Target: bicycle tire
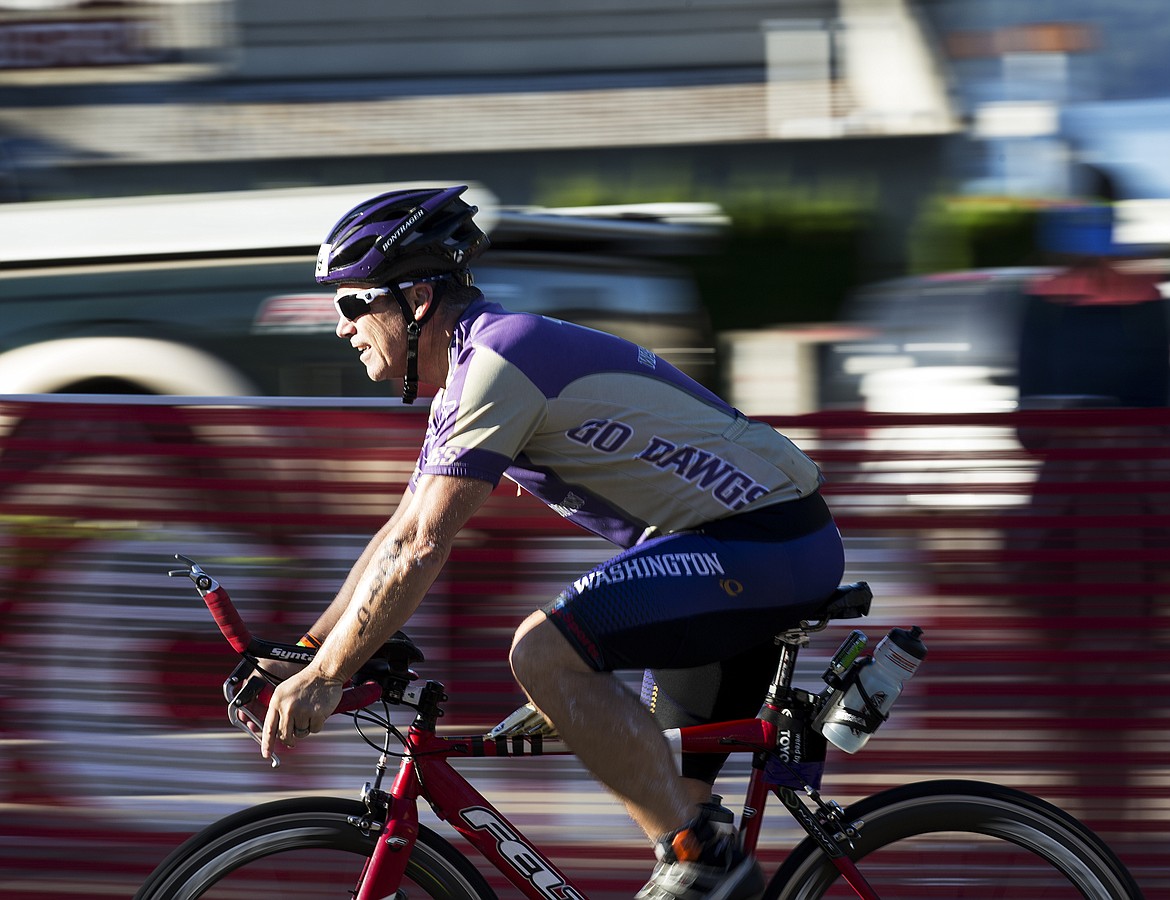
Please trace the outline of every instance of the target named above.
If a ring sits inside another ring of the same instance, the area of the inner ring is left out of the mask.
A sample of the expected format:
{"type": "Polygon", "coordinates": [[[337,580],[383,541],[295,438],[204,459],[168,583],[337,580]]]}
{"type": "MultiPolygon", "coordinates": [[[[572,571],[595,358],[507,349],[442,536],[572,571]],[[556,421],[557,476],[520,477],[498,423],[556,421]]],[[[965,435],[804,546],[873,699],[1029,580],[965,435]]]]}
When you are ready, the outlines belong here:
{"type": "MultiPolygon", "coordinates": [[[[879,897],[900,900],[922,897],[937,900],[1002,897],[1017,900],[1063,900],[1068,897],[1095,900],[1141,900],[1142,893],[1126,868],[1101,839],[1076,819],[1051,804],[1023,792],[988,783],[950,780],[917,783],[888,790],[856,803],[845,811],[846,821],[865,822],[850,854],[879,897]]],[[[857,897],[812,838],[806,838],[788,857],[765,889],[764,900],[815,900],[857,897]]]]}
{"type": "MultiPolygon", "coordinates": [[[[279,897],[283,900],[349,900],[366,861],[373,852],[378,836],[358,829],[347,820],[365,815],[365,805],[353,800],[313,797],[276,801],[244,810],[210,825],[177,848],[155,870],[135,895],[134,900],[235,900],[254,897],[279,897]]],[[[418,839],[407,865],[405,888],[412,900],[424,896],[439,900],[495,900],[495,893],[474,866],[440,835],[420,824],[418,839]]]]}

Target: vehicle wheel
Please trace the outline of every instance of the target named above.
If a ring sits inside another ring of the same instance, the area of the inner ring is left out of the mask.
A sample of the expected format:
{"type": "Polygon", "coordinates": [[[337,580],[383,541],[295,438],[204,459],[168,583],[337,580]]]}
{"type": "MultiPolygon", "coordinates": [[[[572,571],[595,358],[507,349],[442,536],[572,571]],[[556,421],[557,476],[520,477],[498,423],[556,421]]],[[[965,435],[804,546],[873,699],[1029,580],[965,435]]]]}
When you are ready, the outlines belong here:
{"type": "MultiPolygon", "coordinates": [[[[352,898],[365,863],[374,850],[377,837],[350,824],[348,818],[366,814],[362,803],[335,798],[300,798],[273,802],[243,811],[211,825],[176,849],[155,871],[135,896],[135,900],[225,900],[243,897],[278,897],[282,900],[319,900],[352,898]]],[[[405,893],[412,898],[426,897],[443,900],[495,900],[494,892],[475,868],[444,839],[422,825],[406,870],[405,893]]]]}
{"type": "MultiPolygon", "coordinates": [[[[1095,834],[1063,811],[1030,795],[996,785],[962,781],[934,781],[902,786],[863,800],[846,810],[847,821],[864,823],[850,855],[878,897],[893,900],[971,898],[1017,900],[1063,900],[1068,897],[1095,900],[1142,900],[1141,892],[1121,862],[1095,834]]],[[[812,839],[807,839],[798,846],[774,876],[764,895],[765,900],[814,900],[818,898],[856,898],[856,894],[812,839]]]]}

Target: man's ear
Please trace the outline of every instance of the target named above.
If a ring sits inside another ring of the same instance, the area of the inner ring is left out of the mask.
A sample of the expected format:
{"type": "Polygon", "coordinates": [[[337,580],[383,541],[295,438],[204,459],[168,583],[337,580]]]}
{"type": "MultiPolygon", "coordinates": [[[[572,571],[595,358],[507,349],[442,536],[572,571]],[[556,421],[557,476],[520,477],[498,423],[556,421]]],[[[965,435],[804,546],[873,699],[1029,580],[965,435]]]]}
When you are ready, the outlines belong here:
{"type": "Polygon", "coordinates": [[[413,286],[414,299],[415,303],[414,308],[414,316],[416,321],[424,318],[435,300],[432,284],[423,284],[417,284],[413,286]]]}

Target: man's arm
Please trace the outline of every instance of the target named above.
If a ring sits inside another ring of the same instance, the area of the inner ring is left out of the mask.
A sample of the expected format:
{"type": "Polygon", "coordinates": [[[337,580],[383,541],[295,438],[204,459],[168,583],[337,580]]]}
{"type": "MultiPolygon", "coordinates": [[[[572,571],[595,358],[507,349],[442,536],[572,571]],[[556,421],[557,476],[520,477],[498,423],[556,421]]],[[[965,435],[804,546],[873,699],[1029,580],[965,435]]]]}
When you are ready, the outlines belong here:
{"type": "MultiPolygon", "coordinates": [[[[348,605],[359,581],[375,552],[410,504],[413,493],[408,487],[391,517],[373,537],[351,569],[334,599],[309,630],[313,647],[318,647],[331,632],[348,605]]],[[[302,670],[304,664],[275,660],[265,660],[260,664],[262,669],[282,680],[302,670]]]]}
{"type": "Polygon", "coordinates": [[[442,476],[423,476],[405,509],[402,505],[363,554],[364,565],[359,574],[357,565],[342,590],[343,594],[354,580],[348,602],[343,602],[341,592],[318,625],[325,624],[339,606],[332,626],[313,662],[275,689],[262,735],[262,753],[268,758],[277,738],[287,746],[295,746],[297,730],[319,731],[339,702],[342,686],[385,640],[406,623],[445,564],[459,530],[492,493],[493,485],[477,479],[442,476]]]}
{"type": "Polygon", "coordinates": [[[319,644],[327,638],[348,606],[361,579],[378,549],[387,538],[398,522],[406,513],[413,501],[414,493],[408,486],[391,517],[371,539],[351,569],[334,599],[317,620],[309,632],[319,644]]]}

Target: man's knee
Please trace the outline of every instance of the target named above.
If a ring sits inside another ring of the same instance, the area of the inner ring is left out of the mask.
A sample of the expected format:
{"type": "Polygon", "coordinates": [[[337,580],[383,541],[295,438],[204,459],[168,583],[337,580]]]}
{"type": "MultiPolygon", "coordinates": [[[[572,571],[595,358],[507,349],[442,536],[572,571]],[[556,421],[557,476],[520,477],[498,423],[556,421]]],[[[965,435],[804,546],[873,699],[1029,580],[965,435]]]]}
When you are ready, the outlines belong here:
{"type": "Polygon", "coordinates": [[[568,671],[592,671],[571,644],[542,611],[536,611],[519,626],[514,636],[509,658],[513,673],[520,684],[527,689],[535,682],[552,679],[568,671]]]}

